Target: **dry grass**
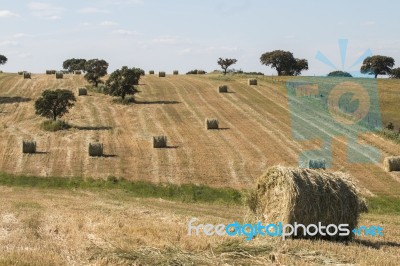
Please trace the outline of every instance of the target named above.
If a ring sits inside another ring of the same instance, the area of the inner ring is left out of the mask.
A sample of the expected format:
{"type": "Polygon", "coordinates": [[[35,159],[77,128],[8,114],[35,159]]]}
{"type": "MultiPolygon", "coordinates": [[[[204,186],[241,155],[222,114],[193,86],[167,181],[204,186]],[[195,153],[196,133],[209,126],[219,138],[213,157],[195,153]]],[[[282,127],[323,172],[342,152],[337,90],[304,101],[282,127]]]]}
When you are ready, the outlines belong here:
{"type": "MultiPolygon", "coordinates": [[[[334,173],[321,170],[294,168],[288,168],[280,166],[275,166],[268,169],[258,180],[255,198],[250,206],[253,211],[262,219],[268,222],[288,224],[300,223],[306,226],[313,224],[317,225],[320,222],[326,226],[330,224],[349,224],[350,230],[357,227],[360,213],[367,210],[365,199],[360,196],[360,190],[349,176],[343,173],[337,172],[334,173]]],[[[320,238],[338,240],[349,240],[354,235],[344,236],[335,235],[331,236],[327,235],[325,236],[318,234],[314,238],[320,238]]],[[[303,231],[300,227],[298,237],[303,237],[303,231]]]]}
{"type": "Polygon", "coordinates": [[[323,241],[301,240],[290,240],[282,241],[278,238],[260,237],[248,242],[243,237],[193,236],[188,236],[187,223],[193,217],[198,217],[198,223],[227,224],[236,221],[245,222],[246,209],[239,206],[232,208],[225,205],[191,204],[154,199],[136,199],[118,191],[89,192],[81,190],[72,191],[0,187],[1,196],[0,203],[0,264],[15,264],[17,260],[20,265],[199,265],[337,265],[396,265],[398,261],[398,251],[400,243],[400,225],[396,216],[370,214],[362,216],[361,223],[367,225],[381,224],[385,230],[386,238],[357,237],[355,241],[346,244],[323,241]]]}
{"type": "Polygon", "coordinates": [[[400,156],[392,156],[390,157],[386,157],[384,160],[384,167],[387,172],[398,171],[400,171],[400,156]]]}

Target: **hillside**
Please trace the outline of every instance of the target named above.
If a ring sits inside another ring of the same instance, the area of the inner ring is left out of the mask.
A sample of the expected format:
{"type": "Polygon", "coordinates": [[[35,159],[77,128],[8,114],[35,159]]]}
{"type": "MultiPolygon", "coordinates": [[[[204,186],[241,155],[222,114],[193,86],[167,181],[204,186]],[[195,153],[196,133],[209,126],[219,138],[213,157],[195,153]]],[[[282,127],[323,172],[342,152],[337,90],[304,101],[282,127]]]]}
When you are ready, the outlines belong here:
{"type": "MultiPolygon", "coordinates": [[[[76,176],[102,178],[112,175],[133,180],[146,180],[154,182],[191,183],[242,188],[250,187],[256,178],[269,166],[277,164],[296,166],[299,152],[322,144],[317,141],[296,142],[292,139],[289,114],[284,86],[271,82],[271,78],[263,78],[256,87],[248,87],[246,77],[226,78],[211,75],[203,76],[168,76],[164,78],[147,75],[141,79],[137,98],[138,104],[126,105],[112,103],[111,97],[90,90],[88,97],[78,97],[76,105],[63,119],[76,127],[70,130],[53,133],[40,130],[40,124],[44,119],[34,114],[34,102],[44,89],[67,88],[75,91],[77,87],[87,85],[82,76],[67,75],[63,80],[57,80],[51,75],[34,75],[30,81],[14,74],[0,74],[0,169],[8,173],[44,176],[76,176]],[[106,158],[90,158],[87,153],[88,144],[95,141],[104,143],[106,158]],[[21,144],[24,139],[34,139],[37,143],[40,154],[22,155],[21,144]],[[167,135],[170,149],[152,149],[152,138],[156,135],[167,135]],[[204,127],[205,118],[219,118],[221,130],[207,131],[204,127]],[[219,94],[217,88],[221,84],[229,84],[231,93],[219,94]]],[[[333,169],[351,172],[372,193],[399,194],[400,184],[398,175],[385,173],[381,165],[350,164],[346,161],[346,138],[335,136],[333,144],[333,169]]],[[[381,80],[379,84],[380,94],[384,96],[381,100],[384,121],[400,121],[392,111],[394,81],[381,80]]],[[[400,147],[378,136],[367,134],[360,139],[379,148],[385,156],[400,154],[400,147]]]]}

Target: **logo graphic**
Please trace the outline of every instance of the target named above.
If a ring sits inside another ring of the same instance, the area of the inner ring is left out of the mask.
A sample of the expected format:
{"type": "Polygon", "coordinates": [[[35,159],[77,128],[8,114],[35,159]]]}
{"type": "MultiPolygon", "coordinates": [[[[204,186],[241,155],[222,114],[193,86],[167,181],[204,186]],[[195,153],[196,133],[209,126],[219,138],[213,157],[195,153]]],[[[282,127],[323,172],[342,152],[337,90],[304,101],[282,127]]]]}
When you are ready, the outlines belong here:
{"type": "MultiPolygon", "coordinates": [[[[360,134],[373,131],[382,127],[376,78],[359,78],[360,72],[351,70],[363,61],[368,56],[373,55],[369,49],[352,64],[347,72],[351,73],[354,77],[301,77],[286,82],[286,87],[289,104],[289,108],[291,119],[291,127],[293,138],[298,141],[320,141],[321,149],[303,151],[299,156],[299,167],[309,167],[310,161],[323,160],[328,168],[332,166],[332,140],[336,137],[345,137],[347,148],[346,157],[348,163],[378,163],[381,157],[380,151],[373,146],[362,144],[359,139],[360,134]]],[[[339,40],[339,45],[343,70],[345,65],[348,40],[339,40]]],[[[329,59],[319,51],[315,58],[334,69],[338,69],[329,59]]]]}

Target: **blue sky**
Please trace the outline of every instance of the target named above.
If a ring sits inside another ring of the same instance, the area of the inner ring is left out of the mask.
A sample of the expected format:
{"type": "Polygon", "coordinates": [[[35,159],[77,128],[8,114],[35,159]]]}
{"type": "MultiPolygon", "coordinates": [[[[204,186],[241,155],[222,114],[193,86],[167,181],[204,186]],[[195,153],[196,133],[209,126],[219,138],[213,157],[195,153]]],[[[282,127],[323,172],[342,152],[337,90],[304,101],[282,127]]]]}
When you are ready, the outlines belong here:
{"type": "Polygon", "coordinates": [[[100,58],[110,62],[110,72],[124,65],[171,72],[175,69],[185,72],[192,69],[203,69],[210,71],[218,68],[217,61],[219,57],[237,58],[238,62],[234,68],[250,71],[260,71],[267,74],[277,74],[274,70],[260,64],[259,58],[262,53],[278,49],[289,50],[298,58],[306,58],[309,62],[309,70],[303,75],[326,74],[333,69],[314,58],[319,50],[326,55],[338,68],[343,69],[337,40],[342,38],[349,39],[345,67],[345,71],[369,48],[373,54],[380,54],[393,57],[400,68],[400,18],[397,13],[400,8],[400,4],[396,1],[323,1],[293,1],[211,0],[195,1],[173,0],[166,1],[156,0],[107,0],[31,1],[19,0],[8,1],[0,0],[0,53],[8,57],[9,61],[6,65],[0,67],[2,71],[12,71],[25,70],[35,72],[43,72],[47,69],[61,69],[63,61],[68,58],[100,58]]]}

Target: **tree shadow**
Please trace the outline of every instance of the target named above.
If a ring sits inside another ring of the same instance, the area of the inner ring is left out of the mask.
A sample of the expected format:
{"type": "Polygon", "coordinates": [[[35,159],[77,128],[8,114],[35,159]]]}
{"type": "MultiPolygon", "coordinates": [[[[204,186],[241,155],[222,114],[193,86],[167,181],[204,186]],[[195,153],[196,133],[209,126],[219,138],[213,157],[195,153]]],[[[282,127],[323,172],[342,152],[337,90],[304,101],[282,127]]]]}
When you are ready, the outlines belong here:
{"type": "Polygon", "coordinates": [[[400,243],[388,241],[374,241],[357,239],[353,241],[364,246],[369,247],[375,249],[380,249],[383,247],[396,247],[400,248],[400,243]]]}
{"type": "Polygon", "coordinates": [[[80,130],[93,131],[110,130],[112,129],[112,127],[106,126],[71,126],[74,128],[80,130]]]}
{"type": "Polygon", "coordinates": [[[135,101],[136,104],[179,104],[182,102],[176,101],[135,101]]]}
{"type": "Polygon", "coordinates": [[[0,104],[10,104],[15,103],[28,102],[32,100],[31,98],[26,98],[18,96],[14,96],[16,97],[0,97],[0,104]]]}
{"type": "Polygon", "coordinates": [[[44,155],[49,154],[49,152],[43,151],[36,151],[35,154],[44,155]]]}
{"type": "Polygon", "coordinates": [[[119,157],[117,155],[113,154],[103,154],[102,157],[108,158],[112,158],[119,157]]]}
{"type": "Polygon", "coordinates": [[[164,148],[169,149],[177,149],[180,147],[178,146],[172,146],[168,145],[164,148]]]}

